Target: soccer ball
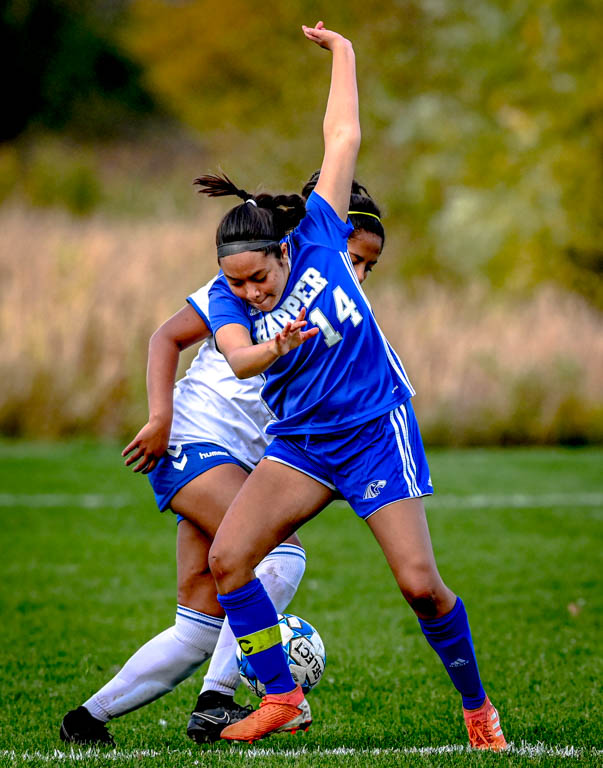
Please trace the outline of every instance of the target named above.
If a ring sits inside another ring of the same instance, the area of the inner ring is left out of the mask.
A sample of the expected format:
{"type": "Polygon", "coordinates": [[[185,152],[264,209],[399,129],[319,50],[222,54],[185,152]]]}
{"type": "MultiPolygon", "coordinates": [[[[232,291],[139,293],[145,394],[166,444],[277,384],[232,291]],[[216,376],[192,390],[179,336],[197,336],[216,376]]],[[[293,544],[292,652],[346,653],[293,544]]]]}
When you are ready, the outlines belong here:
{"type": "MultiPolygon", "coordinates": [[[[326,660],[326,655],[323,642],[319,634],[313,626],[306,621],[295,615],[288,614],[278,615],[283,648],[285,652],[291,673],[296,684],[301,685],[305,694],[319,682],[324,671],[326,660]]],[[[259,697],[263,697],[266,693],[264,685],[256,676],[252,666],[253,656],[245,656],[237,644],[236,654],[239,666],[240,677],[245,685],[259,697]]]]}

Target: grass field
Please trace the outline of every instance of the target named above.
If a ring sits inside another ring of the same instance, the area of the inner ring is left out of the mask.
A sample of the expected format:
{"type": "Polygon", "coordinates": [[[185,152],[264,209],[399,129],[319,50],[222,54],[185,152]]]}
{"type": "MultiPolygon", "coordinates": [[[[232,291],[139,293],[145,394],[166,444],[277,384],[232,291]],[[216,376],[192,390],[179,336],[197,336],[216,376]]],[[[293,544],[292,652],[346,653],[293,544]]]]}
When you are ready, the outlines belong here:
{"type": "Polygon", "coordinates": [[[118,446],[88,443],[42,444],[0,442],[0,505],[3,551],[0,567],[2,702],[0,709],[0,765],[181,766],[377,766],[602,765],[601,713],[601,545],[603,498],[603,450],[500,450],[428,452],[438,494],[429,504],[429,518],[439,567],[447,583],[462,596],[468,609],[484,683],[499,711],[512,751],[501,756],[467,752],[459,698],[401,598],[370,532],[343,504],[335,504],[301,531],[308,555],[307,573],[291,609],[318,626],[329,653],[325,677],[310,699],[315,721],[307,735],[279,735],[252,747],[198,747],[187,739],[184,729],[201,680],[200,673],[166,697],[111,724],[117,750],[69,750],[57,739],[61,715],[80,703],[109,678],[139,645],[172,623],[175,607],[174,520],[158,514],[147,482],[122,468],[118,446]]]}

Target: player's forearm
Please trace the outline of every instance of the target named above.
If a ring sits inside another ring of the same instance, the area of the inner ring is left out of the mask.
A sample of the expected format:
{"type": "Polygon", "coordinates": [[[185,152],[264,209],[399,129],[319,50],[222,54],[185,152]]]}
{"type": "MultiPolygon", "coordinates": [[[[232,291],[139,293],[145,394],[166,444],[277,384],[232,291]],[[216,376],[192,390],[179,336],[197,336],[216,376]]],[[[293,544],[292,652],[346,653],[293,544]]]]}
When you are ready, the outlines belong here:
{"type": "Polygon", "coordinates": [[[332,52],[332,68],[331,83],[327,106],[323,123],[323,130],[326,149],[333,143],[345,143],[356,149],[360,146],[361,135],[360,126],[354,50],[350,42],[342,38],[336,44],[332,52]]]}
{"type": "Polygon", "coordinates": [[[265,372],[275,361],[280,356],[276,349],[276,345],[273,339],[257,345],[239,347],[231,351],[225,355],[229,364],[236,376],[241,379],[249,378],[265,372]]]}
{"type": "Polygon", "coordinates": [[[147,371],[147,390],[149,413],[149,421],[155,421],[171,425],[173,413],[173,392],[180,351],[179,345],[172,339],[166,337],[158,331],[150,338],[147,371]]]}

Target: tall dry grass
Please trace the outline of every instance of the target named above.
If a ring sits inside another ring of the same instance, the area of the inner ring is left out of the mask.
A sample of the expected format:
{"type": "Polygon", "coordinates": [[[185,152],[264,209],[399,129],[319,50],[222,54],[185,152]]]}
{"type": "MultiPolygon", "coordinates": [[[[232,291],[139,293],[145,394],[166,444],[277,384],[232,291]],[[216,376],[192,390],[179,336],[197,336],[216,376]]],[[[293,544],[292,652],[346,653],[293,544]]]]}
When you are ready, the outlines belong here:
{"type": "Polygon", "coordinates": [[[425,437],[432,443],[450,445],[600,442],[603,438],[603,317],[581,297],[543,284],[529,299],[514,299],[508,296],[493,296],[477,286],[459,295],[432,283],[408,303],[398,288],[383,289],[375,303],[377,314],[386,334],[400,354],[417,392],[416,404],[425,437]]]}
{"type": "Polygon", "coordinates": [[[161,221],[111,222],[98,218],[77,221],[61,213],[14,208],[0,211],[0,335],[1,353],[0,428],[4,433],[49,436],[91,432],[106,435],[122,434],[140,421],[145,415],[145,391],[144,378],[148,339],[155,327],[181,306],[191,290],[213,274],[214,261],[203,254],[201,243],[212,243],[211,227],[161,221]]]}
{"type": "MultiPolygon", "coordinates": [[[[213,237],[215,222],[170,221],[114,222],[99,217],[81,221],[53,211],[40,212],[14,207],[0,210],[0,431],[8,435],[63,436],[72,434],[129,435],[146,417],[145,370],[148,339],[153,330],[184,303],[186,296],[214,273],[213,237]]],[[[603,440],[603,338],[601,316],[580,298],[544,286],[527,301],[490,296],[477,286],[462,295],[430,283],[411,297],[399,287],[375,284],[369,290],[375,311],[388,337],[401,355],[417,391],[416,406],[427,442],[445,444],[479,444],[521,442],[587,442],[603,440]]]]}

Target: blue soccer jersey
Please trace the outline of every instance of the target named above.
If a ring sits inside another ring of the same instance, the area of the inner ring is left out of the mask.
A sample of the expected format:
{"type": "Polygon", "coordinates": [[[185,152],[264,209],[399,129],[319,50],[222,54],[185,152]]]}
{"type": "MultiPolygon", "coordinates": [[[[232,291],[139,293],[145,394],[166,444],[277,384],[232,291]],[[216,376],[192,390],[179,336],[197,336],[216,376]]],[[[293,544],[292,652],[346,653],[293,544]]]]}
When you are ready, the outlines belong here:
{"type": "Polygon", "coordinates": [[[290,274],[281,299],[272,311],[263,312],[234,295],[223,274],[215,281],[210,291],[210,320],[214,335],[224,325],[236,323],[247,327],[254,343],[262,343],[272,338],[305,307],[309,325],[319,326],[320,333],[278,359],[266,370],[262,398],[275,418],[266,428],[270,434],[322,434],[345,429],[378,417],[404,403],[414,392],[402,364],[378,326],[366,297],[360,286],[347,250],[347,240],[353,229],[351,224],[342,222],[330,205],[313,191],[306,205],[307,215],[286,239],[290,263],[290,274]]]}

